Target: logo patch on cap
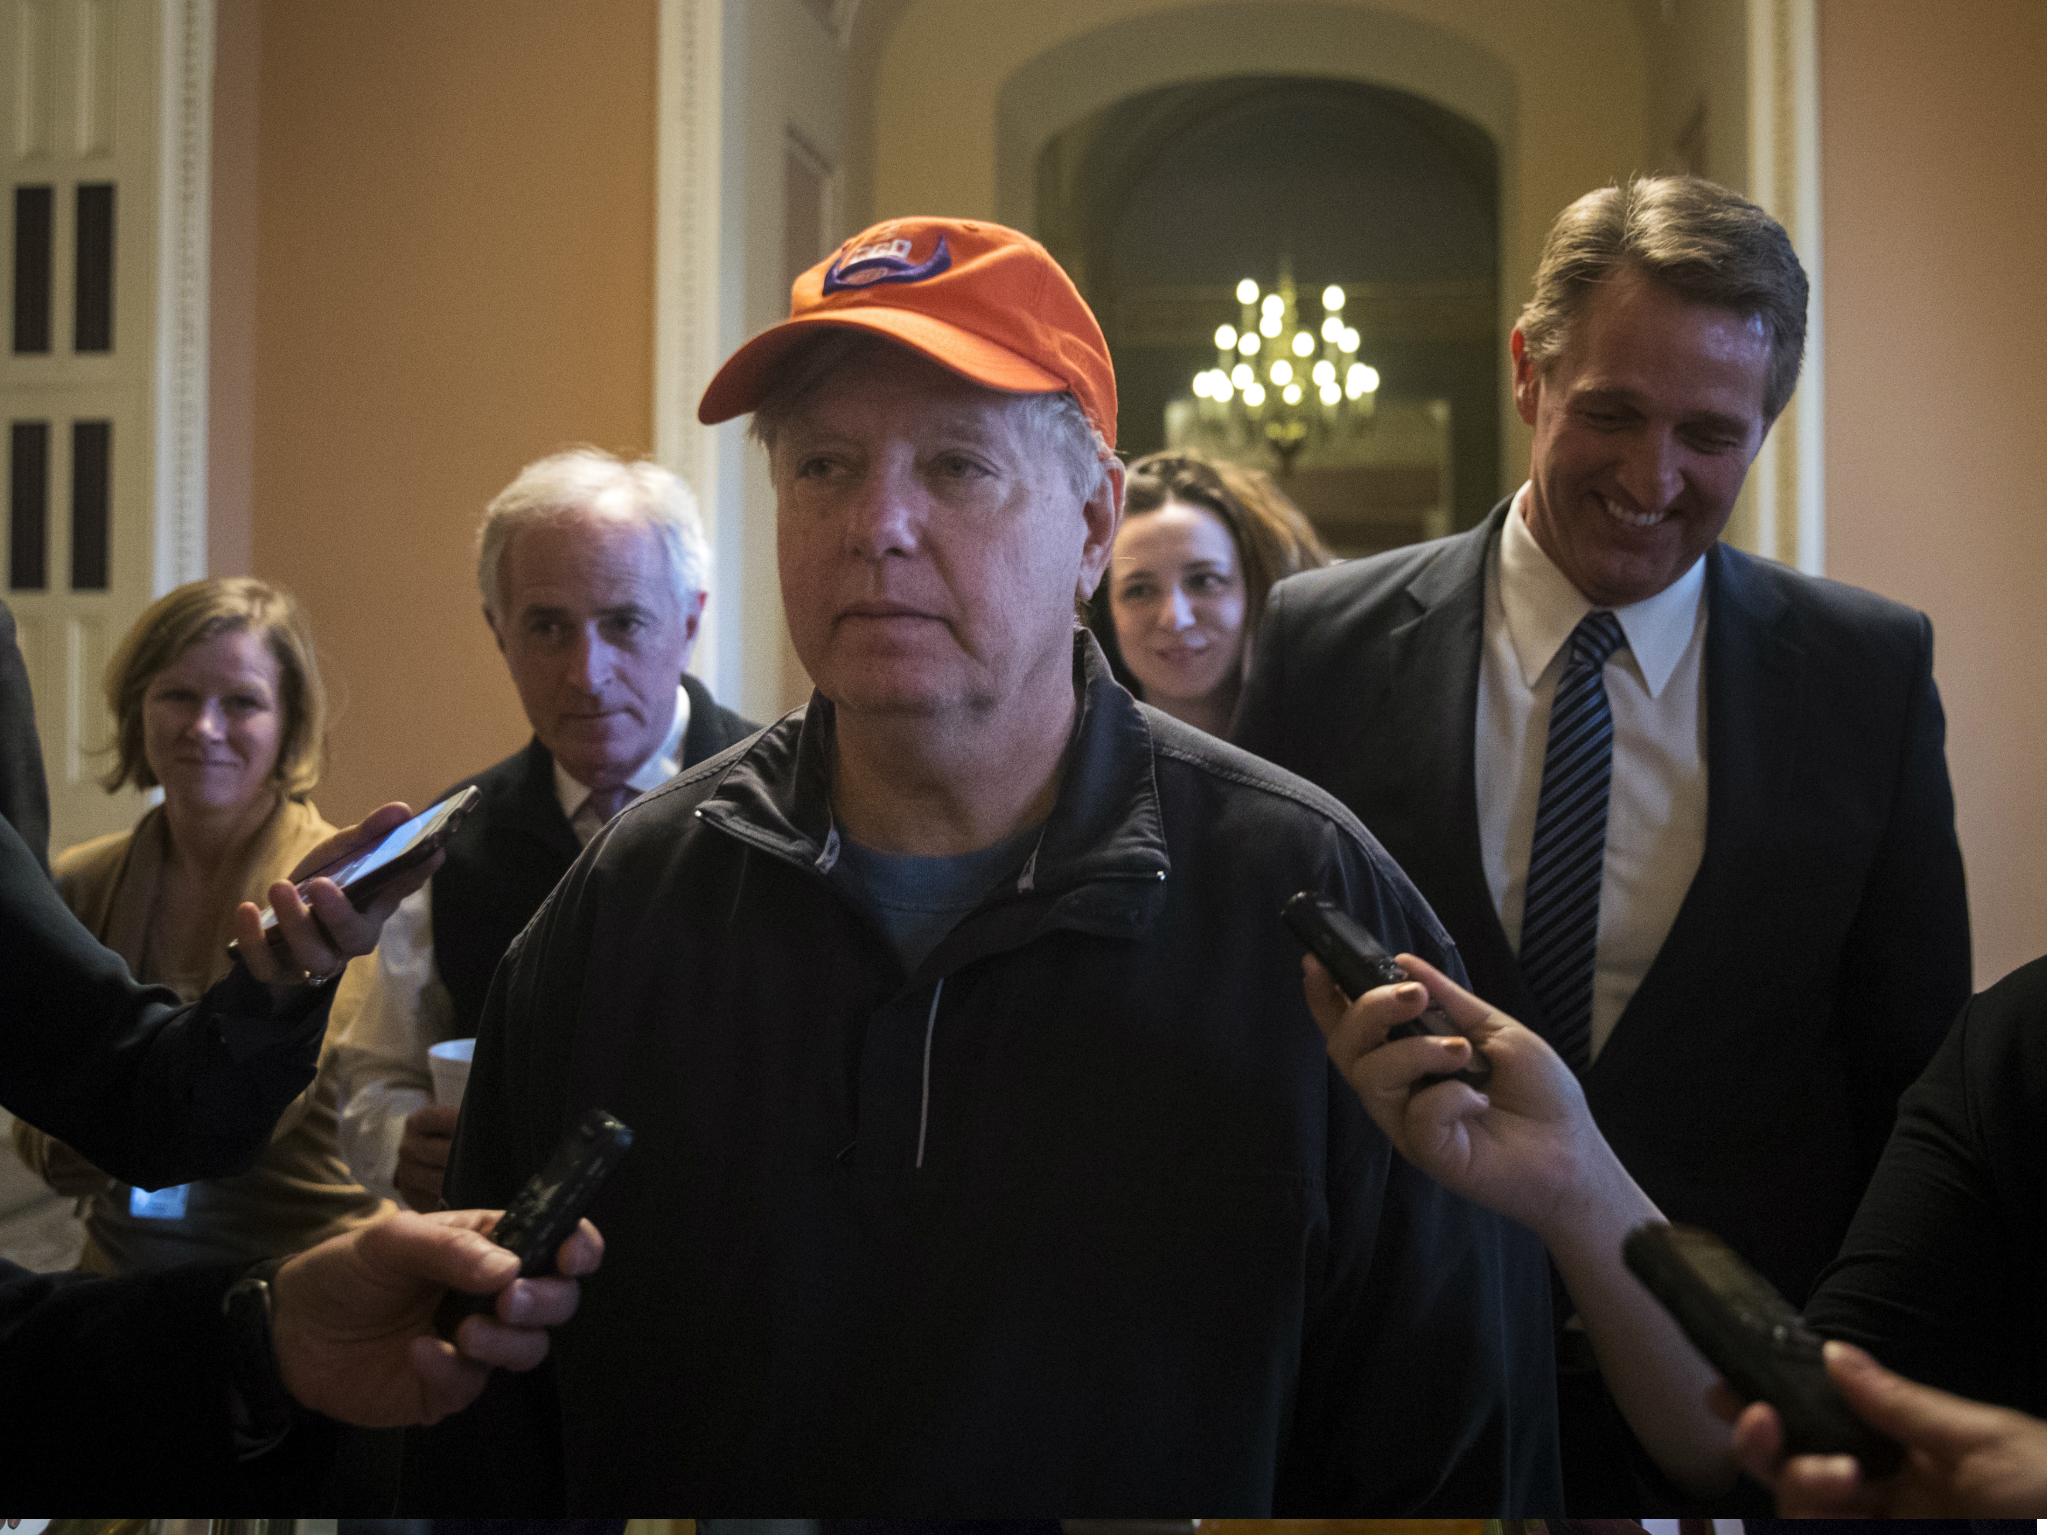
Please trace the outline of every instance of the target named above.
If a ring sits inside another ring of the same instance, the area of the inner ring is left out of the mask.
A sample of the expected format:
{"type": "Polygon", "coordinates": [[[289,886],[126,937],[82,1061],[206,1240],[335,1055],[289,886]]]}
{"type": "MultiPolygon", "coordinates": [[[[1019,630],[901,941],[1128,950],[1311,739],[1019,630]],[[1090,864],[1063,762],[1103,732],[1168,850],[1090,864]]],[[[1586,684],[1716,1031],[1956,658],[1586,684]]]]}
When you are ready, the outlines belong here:
{"type": "Polygon", "coordinates": [[[951,260],[946,240],[942,233],[931,256],[921,263],[910,260],[911,243],[906,237],[873,242],[853,248],[835,261],[824,276],[821,290],[825,294],[860,289],[882,283],[913,283],[936,276],[949,268],[951,260]]]}

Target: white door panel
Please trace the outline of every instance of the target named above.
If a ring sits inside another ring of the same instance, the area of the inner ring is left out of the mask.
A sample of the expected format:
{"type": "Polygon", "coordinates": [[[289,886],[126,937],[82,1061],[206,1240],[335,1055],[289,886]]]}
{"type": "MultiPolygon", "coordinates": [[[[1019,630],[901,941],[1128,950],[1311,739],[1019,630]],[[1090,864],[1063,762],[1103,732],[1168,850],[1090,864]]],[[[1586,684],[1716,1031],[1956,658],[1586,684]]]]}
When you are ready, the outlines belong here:
{"type": "Polygon", "coordinates": [[[14,0],[0,14],[0,119],[6,175],[0,199],[0,248],[8,294],[0,337],[0,452],[6,456],[0,517],[0,591],[15,614],[35,696],[51,795],[53,849],[131,823],[140,801],[133,793],[111,798],[98,787],[113,729],[101,696],[105,663],[127,627],[155,594],[197,572],[168,566],[157,557],[162,507],[157,488],[160,383],[192,365],[192,350],[166,347],[158,300],[164,257],[160,210],[166,185],[166,130],[190,121],[194,77],[184,47],[211,48],[211,9],[205,0],[14,0]]]}

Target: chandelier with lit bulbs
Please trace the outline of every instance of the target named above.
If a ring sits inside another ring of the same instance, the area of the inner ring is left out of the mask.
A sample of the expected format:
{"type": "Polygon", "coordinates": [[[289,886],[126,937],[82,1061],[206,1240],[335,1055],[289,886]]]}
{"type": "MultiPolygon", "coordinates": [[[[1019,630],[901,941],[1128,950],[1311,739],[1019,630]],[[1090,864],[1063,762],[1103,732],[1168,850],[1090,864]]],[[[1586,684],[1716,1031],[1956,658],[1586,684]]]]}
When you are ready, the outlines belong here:
{"type": "Polygon", "coordinates": [[[1221,323],[1215,332],[1216,364],[1195,375],[1192,385],[1198,421],[1208,434],[1242,448],[1261,443],[1275,455],[1283,477],[1304,447],[1344,432],[1362,432],[1371,419],[1380,382],[1378,370],[1358,358],[1361,336],[1344,318],[1345,291],[1334,283],[1321,290],[1322,320],[1313,332],[1301,322],[1290,264],[1283,260],[1275,289],[1262,294],[1254,280],[1245,277],[1237,286],[1238,324],[1221,323]]]}

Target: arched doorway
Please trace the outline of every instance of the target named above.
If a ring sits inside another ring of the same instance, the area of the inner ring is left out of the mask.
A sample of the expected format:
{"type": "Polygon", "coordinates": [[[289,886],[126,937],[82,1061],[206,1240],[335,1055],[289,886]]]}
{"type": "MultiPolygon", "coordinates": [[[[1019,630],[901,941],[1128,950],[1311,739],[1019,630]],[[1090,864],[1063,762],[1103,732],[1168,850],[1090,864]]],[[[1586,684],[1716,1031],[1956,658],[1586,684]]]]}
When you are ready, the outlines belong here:
{"type": "MultiPolygon", "coordinates": [[[[1099,312],[1119,367],[1122,447],[1133,455],[1168,446],[1202,446],[1189,381],[1216,361],[1215,327],[1240,315],[1233,289],[1247,276],[1269,291],[1282,267],[1299,283],[1307,315],[1326,284],[1340,284],[1348,297],[1343,313],[1382,380],[1375,411],[1352,429],[1323,434],[1281,462],[1291,493],[1343,553],[1362,553],[1478,522],[1493,501],[1499,476],[1499,154],[1479,125],[1413,93],[1347,79],[1253,76],[1158,87],[1105,106],[1052,135],[1039,154],[1034,227],[1075,274],[1099,312]]],[[[1263,460],[1263,444],[1250,442],[1236,456],[1263,460]]]]}

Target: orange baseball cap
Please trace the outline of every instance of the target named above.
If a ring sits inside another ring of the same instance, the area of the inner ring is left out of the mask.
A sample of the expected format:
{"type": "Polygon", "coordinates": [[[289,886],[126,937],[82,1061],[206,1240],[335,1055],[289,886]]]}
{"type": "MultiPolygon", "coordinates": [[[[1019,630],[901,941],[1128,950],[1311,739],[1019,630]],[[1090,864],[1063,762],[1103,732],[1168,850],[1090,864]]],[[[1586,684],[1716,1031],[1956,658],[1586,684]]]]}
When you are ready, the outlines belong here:
{"type": "Polygon", "coordinates": [[[768,394],[776,371],[796,344],[818,327],[852,327],[889,339],[986,388],[1013,393],[1071,392],[1106,444],[1115,445],[1117,398],[1113,367],[1100,326],[1069,277],[1038,241],[999,224],[931,217],[886,220],[845,242],[831,257],[802,274],[792,287],[790,318],[742,344],[713,377],[698,406],[699,421],[712,425],[754,410],[768,394]]]}

